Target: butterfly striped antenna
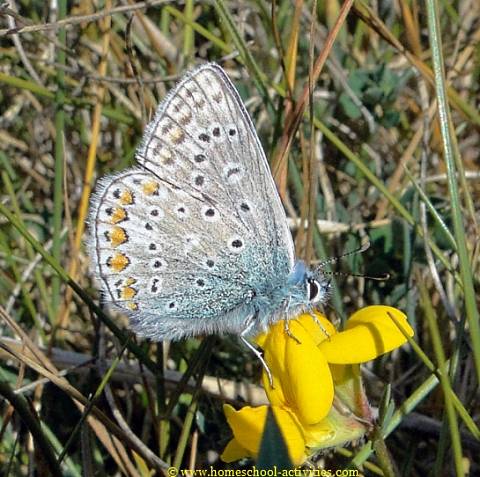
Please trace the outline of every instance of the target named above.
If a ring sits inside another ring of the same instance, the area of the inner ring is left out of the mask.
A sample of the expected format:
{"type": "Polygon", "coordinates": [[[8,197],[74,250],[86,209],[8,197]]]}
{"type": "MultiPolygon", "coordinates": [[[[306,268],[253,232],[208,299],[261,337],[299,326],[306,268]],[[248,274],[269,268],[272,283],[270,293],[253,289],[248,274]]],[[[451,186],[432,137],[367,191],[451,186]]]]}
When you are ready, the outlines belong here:
{"type": "Polygon", "coordinates": [[[324,271],[323,274],[327,276],[333,276],[354,277],[363,278],[378,281],[384,281],[388,280],[391,276],[390,274],[386,272],[386,273],[379,275],[375,276],[362,274],[358,274],[345,272],[332,271],[334,272],[328,271],[324,271]]]}
{"type": "Polygon", "coordinates": [[[371,244],[369,240],[367,239],[359,248],[352,250],[341,255],[332,257],[325,260],[322,260],[319,264],[317,268],[321,269],[322,268],[326,265],[328,264],[335,263],[341,259],[354,255],[362,253],[369,249],[371,244]]]}
{"type": "MultiPolygon", "coordinates": [[[[361,246],[356,249],[352,250],[341,255],[329,258],[320,262],[317,269],[323,269],[326,265],[331,263],[335,263],[341,259],[354,255],[362,253],[369,249],[371,245],[371,243],[367,238],[361,246]]],[[[380,275],[374,276],[362,274],[358,274],[345,272],[331,271],[322,270],[322,275],[333,276],[356,277],[360,278],[364,278],[377,281],[384,281],[390,279],[390,273],[385,273],[380,275]]]]}

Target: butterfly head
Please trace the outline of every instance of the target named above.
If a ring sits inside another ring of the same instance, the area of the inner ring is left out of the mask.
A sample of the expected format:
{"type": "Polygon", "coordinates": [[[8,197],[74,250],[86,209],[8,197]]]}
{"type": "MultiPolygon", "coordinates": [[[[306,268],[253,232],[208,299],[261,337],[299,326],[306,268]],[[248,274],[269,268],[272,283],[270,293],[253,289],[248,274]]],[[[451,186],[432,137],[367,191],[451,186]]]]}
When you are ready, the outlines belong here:
{"type": "Polygon", "coordinates": [[[290,276],[290,281],[300,292],[302,296],[301,300],[306,305],[315,305],[325,302],[330,290],[330,279],[326,278],[320,267],[310,271],[303,261],[297,261],[293,270],[290,276]]]}
{"type": "Polygon", "coordinates": [[[314,305],[318,303],[323,303],[328,295],[331,285],[331,280],[323,276],[320,271],[315,270],[306,280],[306,287],[307,297],[310,304],[314,305]]]}

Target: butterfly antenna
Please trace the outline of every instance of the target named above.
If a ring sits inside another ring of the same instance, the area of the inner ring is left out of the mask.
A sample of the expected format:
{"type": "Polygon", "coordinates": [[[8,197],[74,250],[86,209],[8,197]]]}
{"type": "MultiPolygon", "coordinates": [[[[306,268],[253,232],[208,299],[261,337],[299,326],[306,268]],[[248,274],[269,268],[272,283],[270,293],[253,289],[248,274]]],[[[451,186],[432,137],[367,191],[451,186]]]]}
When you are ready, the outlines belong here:
{"type": "Polygon", "coordinates": [[[338,261],[343,258],[353,255],[357,254],[362,253],[369,249],[371,244],[369,240],[367,240],[358,248],[350,251],[338,256],[332,257],[328,259],[321,261],[318,267],[321,268],[328,264],[337,262],[338,261]]]}
{"type": "Polygon", "coordinates": [[[322,271],[323,275],[332,276],[355,277],[368,279],[378,281],[384,281],[389,280],[391,275],[388,273],[386,273],[379,275],[374,276],[361,274],[350,273],[334,271],[322,271]]]}
{"type": "MultiPolygon", "coordinates": [[[[342,272],[336,271],[325,271],[321,270],[323,275],[333,276],[354,277],[363,278],[378,281],[385,281],[390,278],[390,274],[386,273],[379,275],[373,276],[361,274],[349,273],[342,272]]],[[[323,268],[327,264],[334,263],[343,258],[360,253],[362,253],[369,249],[371,244],[369,240],[367,240],[358,248],[335,257],[333,257],[323,261],[319,263],[319,268],[323,268]]]]}

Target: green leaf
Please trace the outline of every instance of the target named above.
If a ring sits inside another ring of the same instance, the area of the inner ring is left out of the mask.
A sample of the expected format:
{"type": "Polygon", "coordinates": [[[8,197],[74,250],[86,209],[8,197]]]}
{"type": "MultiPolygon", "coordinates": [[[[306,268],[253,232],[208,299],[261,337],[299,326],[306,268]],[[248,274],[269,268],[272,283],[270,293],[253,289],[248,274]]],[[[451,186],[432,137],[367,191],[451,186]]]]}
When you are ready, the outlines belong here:
{"type": "Polygon", "coordinates": [[[263,434],[256,468],[268,470],[275,468],[278,470],[285,470],[294,468],[293,464],[289,458],[288,449],[282,434],[271,409],[269,407],[263,434]]]}

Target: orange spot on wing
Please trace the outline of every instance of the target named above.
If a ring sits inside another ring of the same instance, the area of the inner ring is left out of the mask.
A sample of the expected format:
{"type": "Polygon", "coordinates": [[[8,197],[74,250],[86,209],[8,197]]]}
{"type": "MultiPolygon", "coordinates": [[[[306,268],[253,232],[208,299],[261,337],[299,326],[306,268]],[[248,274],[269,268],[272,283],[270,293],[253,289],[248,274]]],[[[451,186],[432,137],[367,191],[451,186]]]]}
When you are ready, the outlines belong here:
{"type": "Polygon", "coordinates": [[[131,191],[129,190],[124,190],[121,195],[119,200],[120,200],[121,205],[129,205],[133,204],[133,195],[131,191]]]}
{"type": "Polygon", "coordinates": [[[108,267],[112,269],[115,272],[120,272],[122,271],[129,265],[130,261],[128,257],[124,254],[120,253],[116,253],[116,254],[108,258],[106,263],[108,267]]]}
{"type": "Polygon", "coordinates": [[[120,207],[117,207],[113,209],[111,216],[111,222],[112,224],[116,224],[126,220],[127,216],[126,210],[120,207]]]}
{"type": "Polygon", "coordinates": [[[115,226],[109,233],[109,238],[113,248],[115,248],[124,243],[128,241],[128,238],[125,230],[119,226],[115,226]]]}
{"type": "Polygon", "coordinates": [[[132,287],[127,286],[123,288],[121,292],[121,298],[125,300],[130,300],[135,297],[138,292],[137,291],[137,290],[132,287]]]}
{"type": "Polygon", "coordinates": [[[143,191],[146,195],[150,195],[154,194],[158,191],[159,185],[157,182],[153,181],[146,181],[143,185],[143,191]]]}

